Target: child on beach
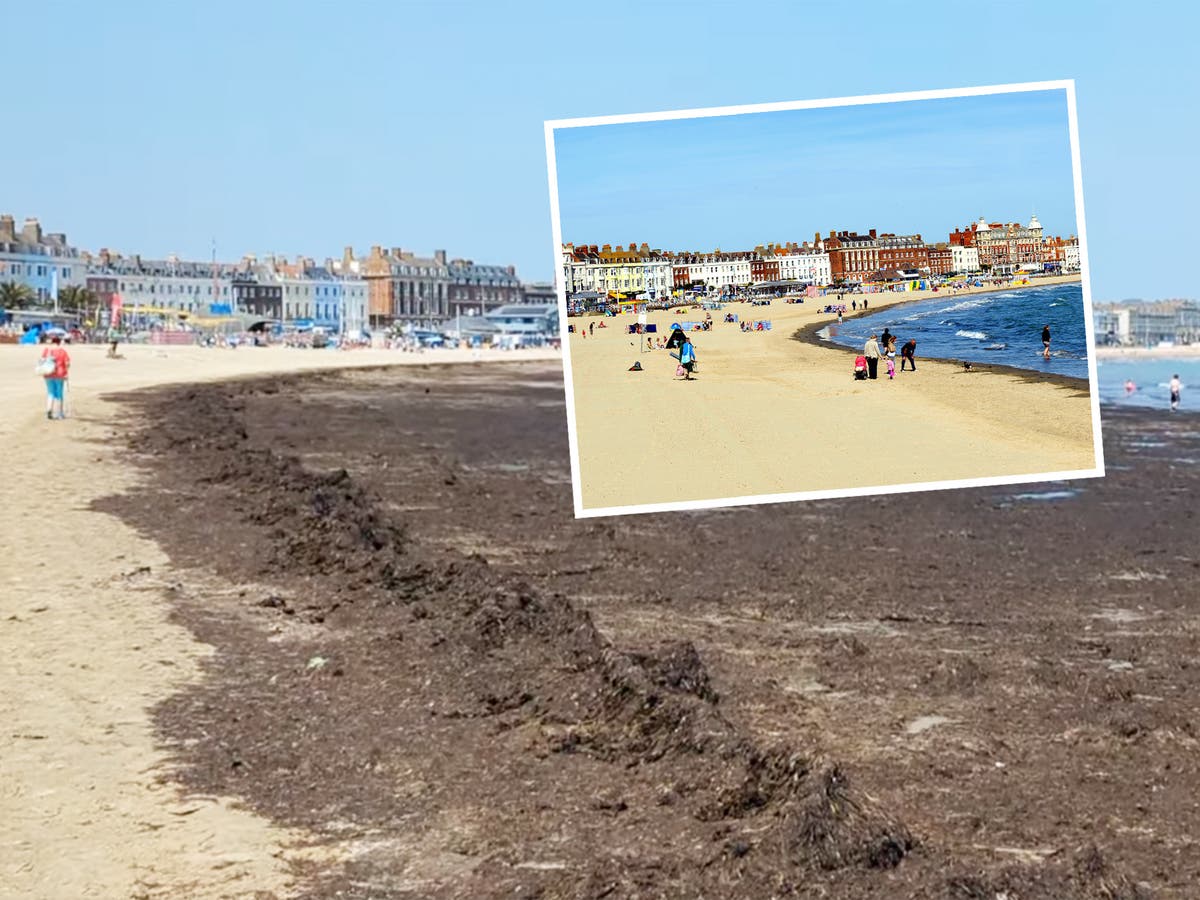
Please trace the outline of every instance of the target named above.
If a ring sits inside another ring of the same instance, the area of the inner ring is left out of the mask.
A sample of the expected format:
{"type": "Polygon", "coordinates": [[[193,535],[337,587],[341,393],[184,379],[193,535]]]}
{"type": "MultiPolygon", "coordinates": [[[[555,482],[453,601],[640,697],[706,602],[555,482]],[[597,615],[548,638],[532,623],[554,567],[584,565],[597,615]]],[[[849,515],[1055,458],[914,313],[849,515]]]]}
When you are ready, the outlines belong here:
{"type": "Polygon", "coordinates": [[[888,379],[894,379],[895,371],[895,354],[894,350],[888,353],[886,362],[888,375],[888,379]]]}

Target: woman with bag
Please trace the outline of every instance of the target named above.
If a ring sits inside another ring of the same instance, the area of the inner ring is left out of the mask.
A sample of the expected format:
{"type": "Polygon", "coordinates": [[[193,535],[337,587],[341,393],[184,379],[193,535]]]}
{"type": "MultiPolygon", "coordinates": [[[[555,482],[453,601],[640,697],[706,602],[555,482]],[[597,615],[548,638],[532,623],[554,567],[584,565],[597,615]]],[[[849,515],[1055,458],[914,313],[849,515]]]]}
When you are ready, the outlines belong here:
{"type": "Polygon", "coordinates": [[[689,337],[685,336],[682,345],[680,346],[679,369],[684,370],[685,380],[692,380],[692,373],[694,369],[696,360],[694,349],[689,337]]]}
{"type": "Polygon", "coordinates": [[[63,346],[61,336],[55,334],[51,339],[51,344],[44,349],[36,371],[44,378],[47,390],[46,416],[48,420],[65,418],[64,397],[64,386],[69,373],[70,361],[69,355],[63,346]],[[54,413],[57,404],[57,417],[54,413]]]}

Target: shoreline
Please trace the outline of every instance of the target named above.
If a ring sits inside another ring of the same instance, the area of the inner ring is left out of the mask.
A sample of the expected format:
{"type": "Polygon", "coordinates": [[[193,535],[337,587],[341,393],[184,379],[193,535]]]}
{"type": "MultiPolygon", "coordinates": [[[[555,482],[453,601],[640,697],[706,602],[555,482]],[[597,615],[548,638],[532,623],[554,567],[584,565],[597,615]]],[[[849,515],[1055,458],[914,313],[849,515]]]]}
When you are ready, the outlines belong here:
{"type": "MultiPolygon", "coordinates": [[[[984,364],[972,362],[972,372],[1003,374],[1016,377],[1027,383],[1048,383],[1074,390],[1089,391],[1089,379],[1055,373],[1042,373],[1037,370],[1002,364],[984,364]]],[[[829,326],[827,321],[810,323],[802,326],[792,335],[792,339],[802,343],[839,350],[845,352],[850,348],[819,337],[818,332],[829,326]]],[[[933,292],[918,292],[922,296],[897,301],[877,309],[858,310],[843,314],[843,319],[857,319],[893,308],[933,299],[933,292]]],[[[988,287],[956,292],[955,296],[968,293],[978,294],[1045,287],[1082,280],[1063,276],[1052,282],[1004,287],[988,287]]],[[[937,363],[951,363],[960,369],[964,360],[956,357],[922,356],[923,361],[937,363]]]]}

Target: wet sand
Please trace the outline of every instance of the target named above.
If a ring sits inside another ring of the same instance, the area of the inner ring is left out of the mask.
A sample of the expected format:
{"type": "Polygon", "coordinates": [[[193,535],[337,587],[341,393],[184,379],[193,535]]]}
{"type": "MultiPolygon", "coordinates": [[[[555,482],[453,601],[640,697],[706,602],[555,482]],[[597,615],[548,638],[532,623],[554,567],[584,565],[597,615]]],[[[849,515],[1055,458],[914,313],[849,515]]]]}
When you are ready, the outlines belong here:
{"type": "MultiPolygon", "coordinates": [[[[823,297],[792,305],[777,301],[765,308],[736,303],[714,312],[714,330],[692,334],[699,361],[699,376],[690,384],[674,377],[676,363],[665,350],[639,352],[635,336],[622,333],[635,316],[572,318],[577,326],[606,323],[587,339],[576,333],[569,338],[583,510],[635,505],[983,478],[1078,472],[1096,467],[1091,405],[1086,382],[1062,377],[1034,379],[1031,374],[996,366],[977,366],[969,374],[953,363],[917,358],[918,373],[901,372],[890,382],[881,363],[879,380],[861,383],[850,377],[854,352],[801,339],[837,318],[816,310],[835,298],[823,297]],[[729,310],[747,320],[772,319],[771,332],[742,333],[737,325],[718,321],[729,310]],[[637,360],[646,371],[626,371],[637,360]]],[[[935,296],[930,291],[867,295],[871,312],[935,296]]],[[[664,338],[671,322],[703,319],[704,312],[650,312],[664,338]]],[[[1038,285],[1078,280],[1064,277],[1039,280],[1038,285]]],[[[970,293],[1010,289],[985,288],[970,293]]]]}
{"type": "Polygon", "coordinates": [[[335,860],[303,885],[304,897],[799,897],[1075,900],[1190,897],[1200,877],[1194,843],[1200,824],[1195,694],[1200,682],[1193,502],[1199,479],[1200,420],[1112,410],[1106,414],[1107,479],[592,520],[572,518],[559,367],[539,365],[328,374],[137,394],[121,401],[128,420],[168,426],[128,432],[130,453],[149,476],[142,489],[100,505],[162,546],[184,588],[168,595],[178,619],[217,651],[199,679],[158,705],[153,722],[179,761],[177,776],[190,792],[238,797],[260,818],[318,839],[335,860]]]}

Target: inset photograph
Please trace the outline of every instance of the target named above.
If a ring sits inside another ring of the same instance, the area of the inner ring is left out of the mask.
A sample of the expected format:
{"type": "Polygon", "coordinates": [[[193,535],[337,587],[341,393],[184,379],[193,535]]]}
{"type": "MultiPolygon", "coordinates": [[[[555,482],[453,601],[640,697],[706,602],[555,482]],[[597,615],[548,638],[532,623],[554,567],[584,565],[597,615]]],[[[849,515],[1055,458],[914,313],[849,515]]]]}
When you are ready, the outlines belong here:
{"type": "Polygon", "coordinates": [[[546,122],[546,130],[576,516],[591,516],[1102,476],[1103,470],[1074,83],[1063,81],[546,122]]]}

